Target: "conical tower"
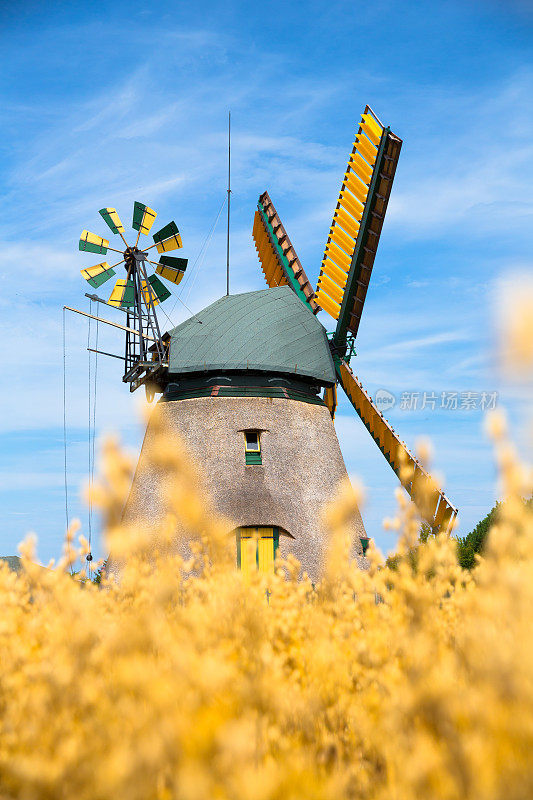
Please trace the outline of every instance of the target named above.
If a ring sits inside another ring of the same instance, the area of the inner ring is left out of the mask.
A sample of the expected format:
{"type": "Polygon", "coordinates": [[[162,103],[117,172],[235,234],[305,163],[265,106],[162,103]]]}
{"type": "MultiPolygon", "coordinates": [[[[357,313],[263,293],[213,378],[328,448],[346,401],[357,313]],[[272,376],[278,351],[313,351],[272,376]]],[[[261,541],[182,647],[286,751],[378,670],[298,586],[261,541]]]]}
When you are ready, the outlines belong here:
{"type": "MultiPolygon", "coordinates": [[[[327,540],[321,516],[325,505],[333,499],[347,473],[329,409],[321,396],[336,383],[335,369],[325,329],[309,309],[287,285],[274,288],[223,297],[170,332],[168,382],[159,403],[159,423],[168,426],[169,436],[177,433],[198,465],[217,510],[231,521],[227,534],[235,536],[236,562],[244,569],[268,566],[276,554],[296,556],[313,581],[318,578],[327,540]]],[[[149,424],[125,517],[153,522],[159,513],[158,479],[148,459],[153,433],[149,424]]],[[[363,564],[361,539],[367,540],[359,511],[353,517],[354,553],[363,564]]]]}

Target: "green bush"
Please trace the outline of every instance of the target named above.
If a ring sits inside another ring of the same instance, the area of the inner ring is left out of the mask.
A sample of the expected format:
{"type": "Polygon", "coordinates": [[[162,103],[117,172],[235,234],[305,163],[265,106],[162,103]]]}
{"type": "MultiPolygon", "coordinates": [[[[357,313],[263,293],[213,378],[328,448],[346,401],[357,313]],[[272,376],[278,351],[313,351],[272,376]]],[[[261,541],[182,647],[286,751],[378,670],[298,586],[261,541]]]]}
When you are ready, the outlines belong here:
{"type": "Polygon", "coordinates": [[[489,513],[477,524],[475,528],[464,537],[457,537],[457,548],[458,560],[461,566],[465,569],[472,569],[475,565],[476,561],[475,556],[482,553],[484,544],[491,527],[496,521],[501,503],[496,503],[489,513]]]}

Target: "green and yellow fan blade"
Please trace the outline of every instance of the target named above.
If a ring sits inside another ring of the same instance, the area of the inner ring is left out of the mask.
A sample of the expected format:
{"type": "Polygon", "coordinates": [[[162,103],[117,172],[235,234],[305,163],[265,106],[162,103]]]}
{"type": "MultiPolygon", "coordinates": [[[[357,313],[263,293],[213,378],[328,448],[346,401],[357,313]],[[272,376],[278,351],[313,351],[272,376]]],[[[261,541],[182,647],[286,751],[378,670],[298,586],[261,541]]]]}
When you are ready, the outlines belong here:
{"type": "Polygon", "coordinates": [[[181,282],[187,266],[188,259],[166,256],[161,256],[159,263],[156,267],[156,271],[160,276],[177,285],[181,282]]]}
{"type": "Polygon", "coordinates": [[[144,303],[148,306],[151,300],[153,306],[158,306],[159,302],[154,290],[152,289],[150,284],[143,279],[142,282],[142,292],[144,303]]]}
{"type": "Polygon", "coordinates": [[[316,314],[320,309],[311,285],[273,204],[267,192],[260,195],[254,218],[252,234],[262,269],[267,283],[270,288],[283,285],[290,286],[305,304],[316,314]]]}
{"type": "Polygon", "coordinates": [[[109,246],[109,241],[97,235],[86,230],[83,230],[79,242],[79,250],[105,255],[109,246]]]}
{"type": "Polygon", "coordinates": [[[344,177],[329,233],[317,286],[316,296],[319,303],[338,323],[332,341],[341,350],[345,348],[348,332],[357,333],[399,156],[402,140],[382,125],[368,105],[363,114],[344,177]]]}
{"type": "Polygon", "coordinates": [[[108,302],[111,305],[116,307],[125,308],[132,307],[134,304],[134,282],[131,280],[119,279],[115,284],[108,302]]]}
{"type": "Polygon", "coordinates": [[[134,207],[132,227],[141,233],[145,234],[149,233],[156,218],[157,214],[154,210],[139,202],[135,201],[134,207]]]}
{"type": "Polygon", "coordinates": [[[170,292],[156,275],[152,274],[146,278],[150,288],[148,288],[146,281],[142,281],[143,292],[146,300],[150,294],[154,303],[154,305],[164,301],[171,296],[170,292]]]}
{"type": "Polygon", "coordinates": [[[92,267],[86,268],[81,270],[82,276],[87,280],[89,284],[95,288],[97,288],[115,275],[115,271],[107,262],[103,262],[92,267]]]}
{"type": "Polygon", "coordinates": [[[337,378],[348,398],[402,484],[417,507],[420,514],[434,529],[448,530],[458,512],[450,502],[418,460],[413,456],[375,405],[357,378],[343,359],[338,359],[336,363],[337,378]]]}
{"type": "Polygon", "coordinates": [[[172,221],[157,232],[153,236],[154,243],[156,244],[156,248],[159,253],[163,253],[175,250],[182,247],[182,240],[176,223],[172,221]]]}
{"type": "Polygon", "coordinates": [[[108,226],[114,234],[124,234],[125,229],[115,208],[105,208],[98,211],[108,226]]]}

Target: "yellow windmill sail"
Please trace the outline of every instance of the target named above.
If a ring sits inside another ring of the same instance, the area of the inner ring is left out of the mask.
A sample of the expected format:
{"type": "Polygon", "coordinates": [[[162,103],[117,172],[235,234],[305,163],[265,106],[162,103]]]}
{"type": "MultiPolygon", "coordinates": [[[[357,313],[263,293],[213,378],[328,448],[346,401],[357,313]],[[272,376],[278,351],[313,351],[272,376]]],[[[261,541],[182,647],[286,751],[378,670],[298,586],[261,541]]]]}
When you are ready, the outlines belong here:
{"type": "Polygon", "coordinates": [[[366,293],[401,146],[401,140],[382,125],[368,105],[363,114],[344,176],[326,245],[317,286],[316,296],[319,303],[338,323],[334,338],[337,344],[344,344],[348,330],[356,335],[366,293]]]}
{"type": "Polygon", "coordinates": [[[343,359],[336,366],[339,381],[351,403],[361,418],[367,429],[417,507],[422,517],[435,529],[447,530],[452,524],[457,511],[418,460],[414,457],[376,406],[348,365],[343,359]]]}
{"type": "Polygon", "coordinates": [[[305,272],[288,235],[267,192],[260,195],[253,223],[253,238],[263,272],[267,283],[270,288],[285,285],[290,286],[293,290],[311,309],[316,314],[320,309],[315,297],[312,286],[305,272]]]}

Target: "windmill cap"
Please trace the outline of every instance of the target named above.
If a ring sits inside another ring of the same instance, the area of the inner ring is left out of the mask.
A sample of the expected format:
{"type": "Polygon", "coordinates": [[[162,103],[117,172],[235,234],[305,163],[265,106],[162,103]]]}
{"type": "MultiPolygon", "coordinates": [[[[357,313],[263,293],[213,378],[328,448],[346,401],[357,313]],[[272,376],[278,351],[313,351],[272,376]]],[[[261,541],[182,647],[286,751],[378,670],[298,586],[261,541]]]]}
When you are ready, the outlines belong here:
{"type": "Polygon", "coordinates": [[[214,371],[250,370],[297,375],[314,379],[323,384],[335,384],[336,377],[325,329],[288,285],[235,295],[224,296],[170,331],[169,375],[214,371]]]}

